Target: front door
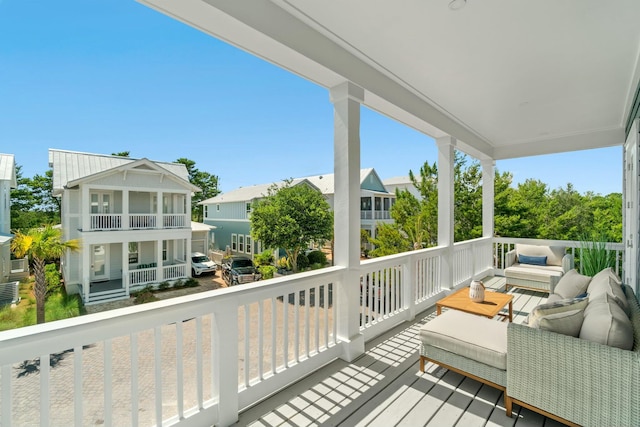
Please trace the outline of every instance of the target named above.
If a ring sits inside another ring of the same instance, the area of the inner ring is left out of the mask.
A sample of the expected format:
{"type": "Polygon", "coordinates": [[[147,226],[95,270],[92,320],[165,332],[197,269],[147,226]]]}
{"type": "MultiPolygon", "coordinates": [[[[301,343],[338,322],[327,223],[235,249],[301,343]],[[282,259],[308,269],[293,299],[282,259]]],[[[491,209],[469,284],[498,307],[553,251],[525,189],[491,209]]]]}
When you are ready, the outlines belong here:
{"type": "Polygon", "coordinates": [[[625,143],[624,150],[624,207],[623,242],[625,244],[624,267],[624,274],[623,281],[631,286],[637,294],[638,290],[638,257],[640,253],[638,246],[639,242],[638,236],[639,230],[638,205],[639,191],[638,184],[640,171],[638,170],[639,138],[638,120],[635,120],[625,143]]]}
{"type": "Polygon", "coordinates": [[[105,245],[91,245],[91,281],[94,282],[105,281],[109,280],[108,267],[108,247],[105,245]]]}

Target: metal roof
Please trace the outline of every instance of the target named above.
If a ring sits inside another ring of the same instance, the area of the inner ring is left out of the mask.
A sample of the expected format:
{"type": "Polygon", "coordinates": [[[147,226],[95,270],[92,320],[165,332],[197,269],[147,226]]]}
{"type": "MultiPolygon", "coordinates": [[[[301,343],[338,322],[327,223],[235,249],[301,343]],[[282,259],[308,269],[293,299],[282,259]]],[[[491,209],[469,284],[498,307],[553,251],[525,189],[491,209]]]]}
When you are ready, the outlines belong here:
{"type": "Polygon", "coordinates": [[[9,181],[11,182],[11,186],[15,188],[17,184],[16,181],[16,177],[15,162],[14,155],[10,154],[0,154],[0,180],[9,181]]]}
{"type": "MultiPolygon", "coordinates": [[[[264,197],[268,192],[268,190],[274,183],[269,183],[245,187],[241,187],[200,202],[199,205],[218,203],[225,203],[247,201],[251,201],[258,198],[264,197]]],[[[335,179],[334,174],[325,174],[296,178],[291,182],[293,186],[305,181],[318,188],[323,195],[332,195],[334,192],[335,179]]],[[[376,174],[374,168],[368,168],[360,170],[360,184],[372,173],[376,174]]],[[[283,185],[285,181],[281,181],[274,184],[279,186],[283,185]]]]}
{"type": "MultiPolygon", "coordinates": [[[[69,182],[87,177],[138,161],[138,159],[107,155],[78,152],[54,149],[49,149],[49,164],[53,171],[53,186],[54,192],[62,190],[69,182]]],[[[189,182],[188,172],[184,164],[152,161],[156,165],[164,169],[182,179],[189,182]]]]}

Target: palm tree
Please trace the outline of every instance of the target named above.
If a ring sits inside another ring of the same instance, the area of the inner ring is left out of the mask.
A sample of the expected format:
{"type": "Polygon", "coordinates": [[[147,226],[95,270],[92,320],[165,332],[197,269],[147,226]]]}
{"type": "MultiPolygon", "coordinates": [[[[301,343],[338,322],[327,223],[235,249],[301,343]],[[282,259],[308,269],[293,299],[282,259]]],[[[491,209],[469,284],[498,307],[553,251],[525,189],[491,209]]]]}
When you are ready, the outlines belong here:
{"type": "Polygon", "coordinates": [[[67,249],[75,251],[79,249],[80,245],[79,240],[75,239],[64,242],[62,240],[62,230],[48,225],[41,228],[34,228],[29,230],[25,233],[18,231],[11,242],[11,249],[16,257],[21,258],[28,256],[33,260],[35,281],[34,291],[36,303],[37,324],[45,323],[45,310],[44,310],[47,287],[45,275],[45,266],[47,261],[60,258],[67,249]]]}

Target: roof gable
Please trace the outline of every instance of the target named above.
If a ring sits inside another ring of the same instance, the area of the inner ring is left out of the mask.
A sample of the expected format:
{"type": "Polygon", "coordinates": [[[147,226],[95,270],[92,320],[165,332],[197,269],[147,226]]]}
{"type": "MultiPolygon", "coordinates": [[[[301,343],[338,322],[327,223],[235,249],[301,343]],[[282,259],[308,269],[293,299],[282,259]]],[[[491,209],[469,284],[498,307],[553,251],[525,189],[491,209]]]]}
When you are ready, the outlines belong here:
{"type": "Polygon", "coordinates": [[[370,168],[361,170],[361,189],[364,189],[379,192],[388,192],[382,181],[379,177],[377,173],[374,168],[370,168]]]}
{"type": "Polygon", "coordinates": [[[135,159],[123,157],[49,149],[49,163],[53,170],[53,184],[54,194],[60,194],[64,188],[76,186],[83,182],[87,182],[100,177],[126,170],[141,170],[159,173],[184,184],[193,191],[201,190],[189,183],[188,172],[184,164],[176,163],[156,162],[145,158],[141,159],[135,159]]]}
{"type": "MultiPolygon", "coordinates": [[[[198,205],[203,205],[223,203],[250,202],[256,199],[262,198],[266,196],[270,188],[274,185],[281,187],[285,185],[287,181],[280,181],[275,183],[261,184],[247,187],[243,187],[220,194],[212,198],[199,202],[198,205]]],[[[323,191],[306,178],[298,178],[291,180],[290,185],[293,186],[299,185],[303,183],[321,192],[323,191]]]]}

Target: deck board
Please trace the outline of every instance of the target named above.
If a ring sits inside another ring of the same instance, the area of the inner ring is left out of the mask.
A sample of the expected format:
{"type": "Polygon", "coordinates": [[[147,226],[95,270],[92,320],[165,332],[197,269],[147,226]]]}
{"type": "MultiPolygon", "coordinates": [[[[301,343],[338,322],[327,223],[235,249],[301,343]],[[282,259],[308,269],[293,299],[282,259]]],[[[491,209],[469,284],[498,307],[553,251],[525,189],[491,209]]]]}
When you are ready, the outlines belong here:
{"type": "MultiPolygon", "coordinates": [[[[503,392],[430,363],[426,365],[425,373],[421,373],[418,366],[419,328],[435,316],[435,306],[417,316],[414,322],[402,324],[366,344],[366,353],[350,364],[339,359],[257,405],[241,413],[237,425],[262,426],[315,426],[319,425],[384,427],[393,426],[509,426],[522,427],[537,426],[554,427],[560,424],[514,404],[514,416],[509,418],[505,416],[503,392]]],[[[513,295],[514,322],[521,323],[532,308],[546,300],[547,294],[513,288],[508,292],[513,295]]],[[[489,290],[504,291],[504,277],[488,277],[482,280],[489,290]]]]}

